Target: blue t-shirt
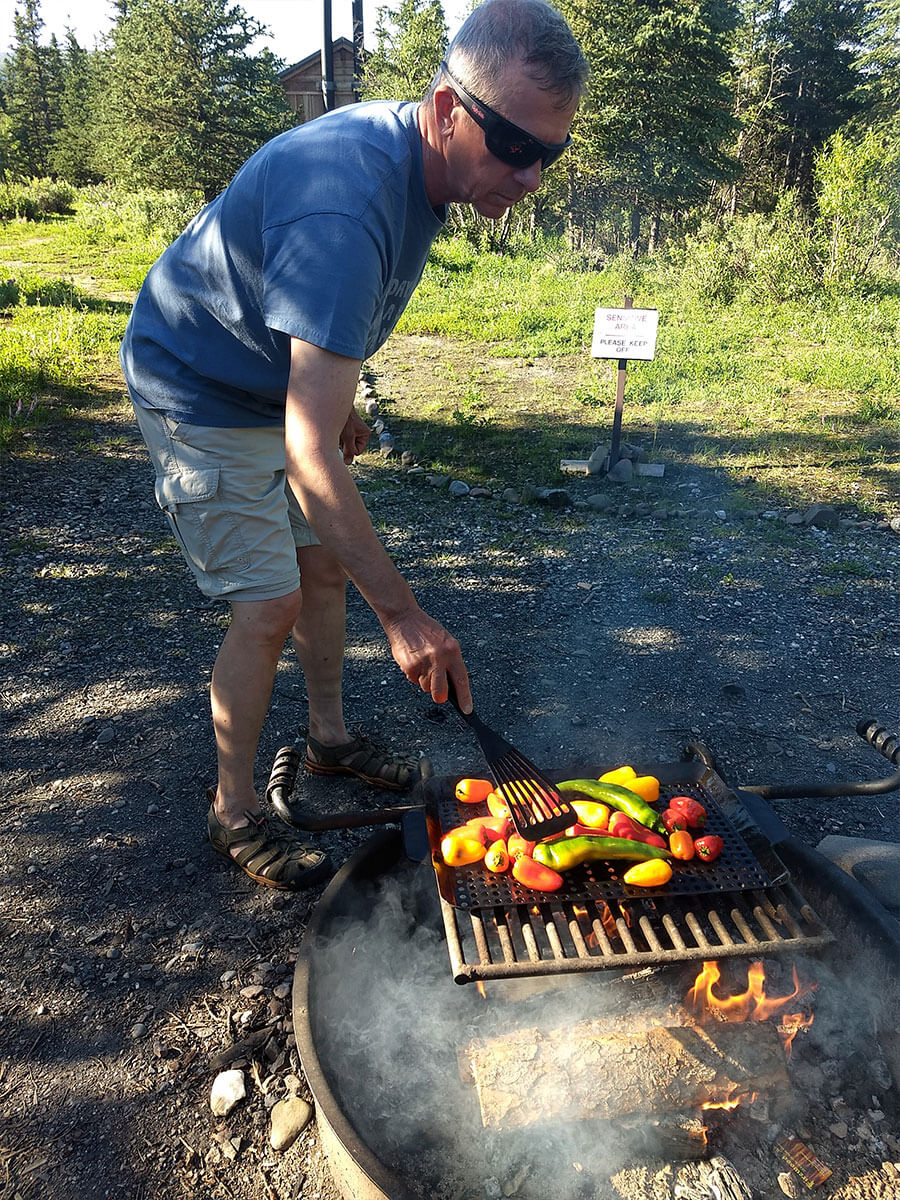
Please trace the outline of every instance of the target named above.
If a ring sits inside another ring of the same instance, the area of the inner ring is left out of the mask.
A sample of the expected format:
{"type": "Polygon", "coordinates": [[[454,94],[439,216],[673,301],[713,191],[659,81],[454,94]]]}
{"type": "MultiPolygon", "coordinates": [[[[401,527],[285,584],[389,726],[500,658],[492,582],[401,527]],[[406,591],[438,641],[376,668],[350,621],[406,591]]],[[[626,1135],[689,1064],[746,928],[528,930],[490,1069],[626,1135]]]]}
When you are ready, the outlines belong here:
{"type": "Polygon", "coordinates": [[[137,297],[120,352],[120,362],[136,402],[183,422],[236,428],[283,423],[292,336],[350,358],[367,359],[381,346],[395,326],[421,276],[432,241],[442,227],[445,210],[431,208],[425,190],[421,144],[414,103],[375,102],[341,108],[270,140],[241,167],[228,187],[196,216],[151,268],[137,297]]]}

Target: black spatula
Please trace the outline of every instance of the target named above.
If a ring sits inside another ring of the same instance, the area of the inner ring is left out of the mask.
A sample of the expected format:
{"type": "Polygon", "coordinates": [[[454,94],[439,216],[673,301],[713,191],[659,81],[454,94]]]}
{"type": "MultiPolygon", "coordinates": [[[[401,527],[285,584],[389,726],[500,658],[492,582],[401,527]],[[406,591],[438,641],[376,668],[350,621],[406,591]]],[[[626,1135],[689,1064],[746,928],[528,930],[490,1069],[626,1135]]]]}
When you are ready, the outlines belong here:
{"type": "Polygon", "coordinates": [[[461,717],[472,730],[486,759],[488,768],[495,783],[502,786],[502,795],[508,806],[517,833],[527,841],[538,841],[577,823],[578,817],[570,802],[564,799],[549,780],[513,746],[489,727],[473,712],[469,714],[462,712],[452,682],[448,679],[449,699],[461,717]]]}

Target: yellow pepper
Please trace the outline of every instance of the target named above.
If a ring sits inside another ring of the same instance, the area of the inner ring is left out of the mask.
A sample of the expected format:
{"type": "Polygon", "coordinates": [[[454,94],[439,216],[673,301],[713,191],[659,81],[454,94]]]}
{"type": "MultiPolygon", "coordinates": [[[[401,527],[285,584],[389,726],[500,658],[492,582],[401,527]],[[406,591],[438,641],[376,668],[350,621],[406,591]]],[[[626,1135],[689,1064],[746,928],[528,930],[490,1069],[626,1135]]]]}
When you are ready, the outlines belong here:
{"type": "Polygon", "coordinates": [[[661,859],[653,859],[636,864],[627,870],[623,876],[623,881],[627,884],[640,887],[655,887],[663,885],[672,878],[673,870],[669,863],[661,859]]]}
{"type": "Polygon", "coordinates": [[[659,797],[660,788],[658,779],[650,775],[638,776],[632,766],[622,766],[600,776],[598,781],[616,784],[627,788],[638,795],[648,804],[655,804],[659,797]]]}
{"type": "Polygon", "coordinates": [[[573,800],[571,804],[577,815],[580,823],[586,827],[593,829],[606,829],[610,814],[610,810],[608,806],[600,802],[584,800],[573,800]]]}
{"type": "Polygon", "coordinates": [[[609,782],[630,787],[630,781],[636,777],[636,771],[629,765],[624,765],[603,774],[598,778],[602,782],[609,782]]]}
{"type": "Polygon", "coordinates": [[[453,867],[465,866],[483,860],[486,852],[486,847],[482,839],[473,835],[468,831],[464,831],[464,827],[458,827],[442,837],[441,846],[441,854],[446,865],[453,867]]]}

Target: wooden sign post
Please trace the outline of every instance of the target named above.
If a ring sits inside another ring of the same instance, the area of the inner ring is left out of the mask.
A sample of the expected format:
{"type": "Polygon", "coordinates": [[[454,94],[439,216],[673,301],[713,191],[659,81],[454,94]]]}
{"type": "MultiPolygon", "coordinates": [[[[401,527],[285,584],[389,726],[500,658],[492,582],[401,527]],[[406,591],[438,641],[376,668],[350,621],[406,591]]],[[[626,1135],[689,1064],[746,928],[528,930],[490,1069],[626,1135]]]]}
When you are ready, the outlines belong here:
{"type": "Polygon", "coordinates": [[[625,296],[622,309],[596,308],[595,313],[591,357],[618,360],[616,400],[608,468],[614,466],[619,457],[627,364],[629,359],[649,361],[654,357],[659,312],[654,309],[634,309],[631,297],[625,296]]]}

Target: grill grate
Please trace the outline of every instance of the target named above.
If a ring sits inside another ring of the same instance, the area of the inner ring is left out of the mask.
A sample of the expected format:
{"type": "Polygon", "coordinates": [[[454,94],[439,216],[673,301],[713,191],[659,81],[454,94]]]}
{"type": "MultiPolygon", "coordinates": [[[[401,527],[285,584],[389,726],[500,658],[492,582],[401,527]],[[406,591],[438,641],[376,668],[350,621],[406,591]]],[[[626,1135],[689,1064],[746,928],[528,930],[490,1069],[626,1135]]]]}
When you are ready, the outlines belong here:
{"type": "MultiPolygon", "coordinates": [[[[629,970],[653,965],[816,950],[835,939],[789,879],[786,870],[730,790],[714,772],[697,764],[679,764],[680,777],[670,780],[665,794],[692,794],[708,807],[710,831],[727,835],[728,856],[685,872],[691,864],[678,863],[683,886],[653,893],[625,887],[613,869],[606,875],[580,868],[569,892],[546,894],[522,889],[506,875],[493,882],[482,868],[452,872],[433,856],[452,973],[456,983],[620,968],[629,970]]],[[[451,780],[432,779],[426,809],[432,848],[442,829],[460,822],[451,780]]]]}

